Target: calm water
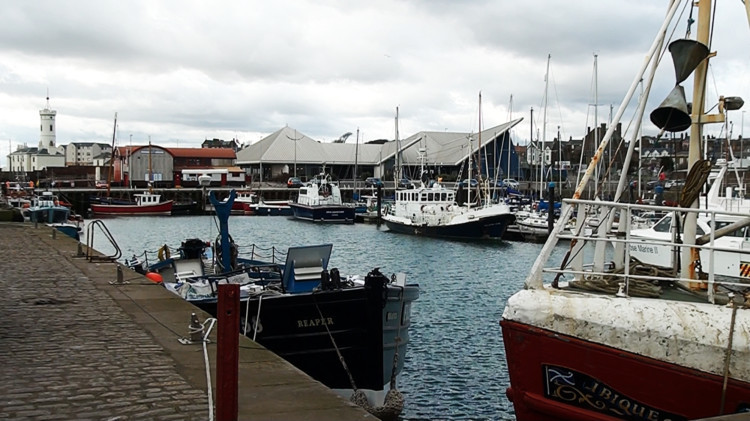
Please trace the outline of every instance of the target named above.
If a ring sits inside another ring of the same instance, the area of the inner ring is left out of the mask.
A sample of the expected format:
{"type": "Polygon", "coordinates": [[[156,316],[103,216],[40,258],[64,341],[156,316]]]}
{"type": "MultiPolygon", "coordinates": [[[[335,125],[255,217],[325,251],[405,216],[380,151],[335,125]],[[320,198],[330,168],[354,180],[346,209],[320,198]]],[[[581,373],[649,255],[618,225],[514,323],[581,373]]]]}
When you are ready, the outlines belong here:
{"type": "MultiPolygon", "coordinates": [[[[385,228],[366,224],[344,225],[321,225],[275,217],[234,216],[229,219],[230,234],[240,247],[240,255],[253,244],[269,248],[274,245],[284,250],[291,246],[325,243],[334,243],[330,267],[338,267],[342,274],[364,274],[378,266],[383,273],[405,272],[408,281],[420,284],[421,296],[412,308],[411,339],[399,388],[406,398],[403,420],[469,419],[514,420],[512,405],[504,395],[509,383],[499,322],[507,298],[521,286],[542,245],[516,242],[461,242],[424,238],[391,233],[385,228]]],[[[213,216],[186,216],[182,217],[129,217],[106,219],[105,223],[127,257],[149,250],[152,259],[163,243],[175,248],[186,238],[199,238],[213,242],[219,232],[213,216]]],[[[95,232],[95,247],[106,254],[111,252],[99,232],[95,232]]],[[[560,245],[555,254],[565,251],[560,245]]]]}

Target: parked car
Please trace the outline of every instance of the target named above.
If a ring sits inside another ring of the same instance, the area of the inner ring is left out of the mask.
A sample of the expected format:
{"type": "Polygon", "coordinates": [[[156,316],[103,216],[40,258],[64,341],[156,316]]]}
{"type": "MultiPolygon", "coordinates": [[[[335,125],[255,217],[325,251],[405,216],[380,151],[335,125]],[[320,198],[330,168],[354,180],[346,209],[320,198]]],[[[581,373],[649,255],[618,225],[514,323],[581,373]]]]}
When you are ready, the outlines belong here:
{"type": "Polygon", "coordinates": [[[407,178],[403,178],[399,180],[397,187],[400,188],[412,189],[415,188],[414,184],[407,178]]]}
{"type": "Polygon", "coordinates": [[[290,188],[297,188],[302,187],[303,183],[302,182],[299,178],[295,177],[290,177],[287,182],[287,187],[290,188]]]}
{"type": "Polygon", "coordinates": [[[463,180],[458,182],[458,186],[461,187],[465,188],[469,186],[473,188],[478,186],[478,181],[475,179],[465,179],[463,180]]]}
{"type": "Polygon", "coordinates": [[[107,188],[108,186],[107,182],[105,181],[96,181],[95,184],[95,186],[97,189],[102,188],[107,188]]]}
{"type": "Polygon", "coordinates": [[[519,183],[517,180],[508,178],[510,179],[504,179],[503,181],[504,185],[508,187],[508,188],[517,189],[515,190],[519,189],[519,183]]]}
{"type": "Polygon", "coordinates": [[[385,185],[384,184],[380,178],[374,177],[367,177],[365,181],[365,186],[368,187],[382,187],[385,185]]]}

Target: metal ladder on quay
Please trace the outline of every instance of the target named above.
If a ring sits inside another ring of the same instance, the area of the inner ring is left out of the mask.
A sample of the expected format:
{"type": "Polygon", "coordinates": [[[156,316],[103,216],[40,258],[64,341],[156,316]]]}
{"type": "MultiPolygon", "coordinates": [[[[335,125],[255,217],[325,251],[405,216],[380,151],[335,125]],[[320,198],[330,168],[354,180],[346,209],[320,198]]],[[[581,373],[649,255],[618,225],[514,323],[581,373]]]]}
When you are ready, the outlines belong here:
{"type": "Polygon", "coordinates": [[[122,255],[122,251],[111,233],[102,220],[94,220],[88,224],[86,232],[86,250],[85,255],[79,251],[79,256],[84,257],[90,262],[99,261],[116,262],[122,255]],[[93,246],[94,245],[95,233],[97,229],[102,233],[112,246],[114,250],[114,253],[110,255],[102,255],[98,253],[93,253],[96,251],[93,246]]]}

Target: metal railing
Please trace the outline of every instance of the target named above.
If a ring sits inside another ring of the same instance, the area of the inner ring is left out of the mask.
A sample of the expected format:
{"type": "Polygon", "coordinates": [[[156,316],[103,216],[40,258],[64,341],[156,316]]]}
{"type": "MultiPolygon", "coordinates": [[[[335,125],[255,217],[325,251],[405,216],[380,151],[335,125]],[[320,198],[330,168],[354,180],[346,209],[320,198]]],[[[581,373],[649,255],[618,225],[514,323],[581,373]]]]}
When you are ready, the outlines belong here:
{"type": "Polygon", "coordinates": [[[114,238],[102,220],[93,220],[88,225],[86,234],[87,238],[86,245],[87,246],[86,255],[87,260],[92,261],[108,261],[113,262],[118,260],[122,255],[122,251],[114,238]],[[106,256],[95,254],[94,243],[96,228],[100,231],[110,243],[113,247],[115,251],[114,254],[106,256]]]}

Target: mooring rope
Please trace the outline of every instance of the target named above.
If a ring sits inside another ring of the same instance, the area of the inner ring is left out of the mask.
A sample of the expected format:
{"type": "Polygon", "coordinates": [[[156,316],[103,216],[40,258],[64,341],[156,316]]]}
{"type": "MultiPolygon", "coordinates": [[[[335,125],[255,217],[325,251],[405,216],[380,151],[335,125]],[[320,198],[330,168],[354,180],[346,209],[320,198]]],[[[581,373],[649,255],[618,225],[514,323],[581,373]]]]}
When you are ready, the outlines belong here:
{"type": "Polygon", "coordinates": [[[719,415],[723,415],[724,411],[726,396],[729,373],[729,369],[731,358],[731,353],[733,345],[733,338],[735,327],[736,315],[738,307],[734,302],[733,298],[734,294],[730,293],[729,296],[730,300],[730,304],[732,307],[732,311],[727,348],[725,354],[725,359],[723,375],[723,382],[719,415]]]}
{"type": "MultiPolygon", "coordinates": [[[[335,341],[329,328],[328,327],[327,323],[323,323],[324,326],[333,345],[339,359],[345,371],[349,378],[350,384],[353,390],[357,391],[356,385],[354,381],[353,377],[335,341]]],[[[321,320],[325,320],[321,310],[316,299],[316,293],[314,292],[310,295],[312,295],[315,306],[319,314],[321,320]]]]}

